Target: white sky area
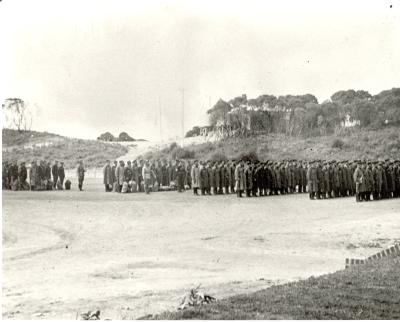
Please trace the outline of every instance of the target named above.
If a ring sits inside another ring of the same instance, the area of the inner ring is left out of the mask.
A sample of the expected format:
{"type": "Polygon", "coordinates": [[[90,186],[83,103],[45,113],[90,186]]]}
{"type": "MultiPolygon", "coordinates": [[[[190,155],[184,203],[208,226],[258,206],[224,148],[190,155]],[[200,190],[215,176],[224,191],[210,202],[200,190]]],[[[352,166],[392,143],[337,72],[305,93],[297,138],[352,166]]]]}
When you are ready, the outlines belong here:
{"type": "Polygon", "coordinates": [[[24,99],[34,111],[33,130],[46,131],[68,136],[93,139],[107,130],[116,135],[124,130],[136,138],[160,140],[159,101],[161,106],[161,138],[181,136],[182,96],[181,88],[185,89],[184,132],[196,125],[206,125],[208,120],[206,110],[220,98],[227,100],[245,93],[250,99],[263,94],[283,95],[312,93],[322,102],[337,90],[364,89],[375,95],[383,90],[400,86],[400,0],[376,1],[145,1],[39,1],[2,0],[0,4],[0,30],[1,48],[0,71],[0,98],[17,97],[24,99]]]}

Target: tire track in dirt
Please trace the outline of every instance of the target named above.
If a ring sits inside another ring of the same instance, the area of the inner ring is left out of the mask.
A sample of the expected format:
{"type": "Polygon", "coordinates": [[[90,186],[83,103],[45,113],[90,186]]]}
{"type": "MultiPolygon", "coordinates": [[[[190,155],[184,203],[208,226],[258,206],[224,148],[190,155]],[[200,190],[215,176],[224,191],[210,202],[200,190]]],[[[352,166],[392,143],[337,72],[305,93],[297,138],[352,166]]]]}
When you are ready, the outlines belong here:
{"type": "Polygon", "coordinates": [[[56,228],[46,225],[30,222],[26,224],[42,227],[48,229],[54,233],[58,236],[60,240],[56,244],[46,247],[41,248],[22,254],[6,258],[7,260],[12,261],[29,258],[38,255],[46,253],[52,251],[64,248],[65,246],[70,244],[74,240],[75,236],[74,234],[62,229],[56,228]]]}

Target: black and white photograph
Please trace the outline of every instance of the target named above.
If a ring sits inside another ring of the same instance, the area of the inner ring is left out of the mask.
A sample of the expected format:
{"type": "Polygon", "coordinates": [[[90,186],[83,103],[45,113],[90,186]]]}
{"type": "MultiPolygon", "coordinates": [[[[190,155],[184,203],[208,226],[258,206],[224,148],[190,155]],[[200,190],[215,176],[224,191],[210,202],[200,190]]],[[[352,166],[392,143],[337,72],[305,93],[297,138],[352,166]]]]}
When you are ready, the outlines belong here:
{"type": "Polygon", "coordinates": [[[400,320],[400,0],[281,0],[130,0],[0,0],[0,98],[2,113],[2,250],[2,320],[400,320]]]}

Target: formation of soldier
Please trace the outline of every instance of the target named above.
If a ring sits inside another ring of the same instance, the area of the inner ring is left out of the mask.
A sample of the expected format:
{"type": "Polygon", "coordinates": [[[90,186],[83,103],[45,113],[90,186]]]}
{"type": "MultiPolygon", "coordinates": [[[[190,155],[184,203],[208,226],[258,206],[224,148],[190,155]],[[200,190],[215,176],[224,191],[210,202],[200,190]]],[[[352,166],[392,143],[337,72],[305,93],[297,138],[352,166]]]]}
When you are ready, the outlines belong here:
{"type": "MultiPolygon", "coordinates": [[[[294,160],[272,161],[252,161],[235,160],[215,162],[211,161],[182,161],[151,160],[114,161],[113,166],[108,159],[103,169],[103,181],[106,192],[143,192],[173,190],[181,192],[192,188],[194,195],[210,195],[235,194],[239,197],[255,197],[308,192],[310,200],[355,196],[357,202],[400,197],[400,161],[387,160],[383,161],[360,160],[350,161],[326,161],[320,160],[308,161],[294,160]]],[[[28,172],[24,162],[3,163],[3,189],[18,190],[64,190],[65,172],[63,162],[55,161],[53,165],[49,162],[42,161],[38,162],[34,160],[28,172]]],[[[80,161],[77,168],[78,188],[82,191],[85,174],[84,164],[80,161]]],[[[71,183],[68,179],[65,183],[65,188],[70,189],[71,183]]]]}
{"type": "Polygon", "coordinates": [[[310,199],[320,199],[355,196],[357,202],[400,197],[400,160],[392,161],[388,160],[382,161],[361,160],[349,161],[325,161],[317,160],[309,163],[307,174],[307,179],[310,199]]]}
{"type": "Polygon", "coordinates": [[[164,190],[176,190],[180,192],[192,188],[195,195],[206,195],[235,194],[239,197],[253,197],[307,192],[311,200],[356,196],[356,201],[365,201],[389,198],[400,197],[400,161],[363,161],[359,160],[351,161],[325,161],[321,160],[309,161],[292,160],[255,162],[235,160],[217,162],[207,161],[176,161],[175,163],[157,160],[153,161],[135,160],[131,162],[115,161],[113,167],[108,160],[104,170],[104,182],[106,191],[129,192],[144,192],[164,190]]]}
{"type": "MultiPolygon", "coordinates": [[[[53,190],[63,190],[65,177],[64,163],[62,162],[55,161],[53,165],[49,162],[32,160],[29,170],[29,172],[24,161],[19,164],[15,161],[10,163],[6,162],[3,163],[2,172],[2,186],[4,190],[11,190],[16,191],[20,190],[25,191],[30,190],[34,191],[53,190]],[[28,172],[29,174],[29,181],[28,178],[28,172]]],[[[65,187],[69,190],[70,182],[68,179],[65,183],[65,187]]]]}
{"type": "Polygon", "coordinates": [[[292,160],[283,162],[272,161],[262,162],[247,162],[234,160],[217,162],[182,161],[170,162],[157,160],[151,161],[137,160],[125,162],[116,160],[112,166],[108,159],[103,171],[103,181],[106,193],[112,191],[125,193],[130,192],[144,192],[164,190],[175,190],[181,192],[192,188],[195,195],[208,195],[229,194],[236,193],[240,198],[244,193],[247,197],[258,196],[284,194],[298,192],[306,192],[306,169],[301,161],[292,160]]]}
{"type": "Polygon", "coordinates": [[[125,161],[114,161],[113,166],[108,159],[103,169],[103,182],[106,193],[111,191],[123,193],[136,192],[145,192],[167,190],[176,190],[180,192],[191,188],[191,179],[190,174],[191,162],[184,163],[179,161],[174,164],[172,162],[160,161],[136,160],[124,162],[125,161]]]}

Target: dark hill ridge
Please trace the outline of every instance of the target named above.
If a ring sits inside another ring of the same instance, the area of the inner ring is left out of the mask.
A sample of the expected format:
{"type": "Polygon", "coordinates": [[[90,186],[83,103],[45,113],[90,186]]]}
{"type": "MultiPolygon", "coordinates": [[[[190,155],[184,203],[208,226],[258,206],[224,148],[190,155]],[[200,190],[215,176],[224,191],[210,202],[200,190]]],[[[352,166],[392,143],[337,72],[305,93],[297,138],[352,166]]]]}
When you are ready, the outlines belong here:
{"type": "Polygon", "coordinates": [[[108,132],[105,132],[98,137],[97,140],[101,141],[112,142],[131,142],[142,141],[146,141],[148,140],[140,139],[135,139],[131,137],[128,133],[124,132],[121,132],[116,138],[112,133],[108,132]]]}

